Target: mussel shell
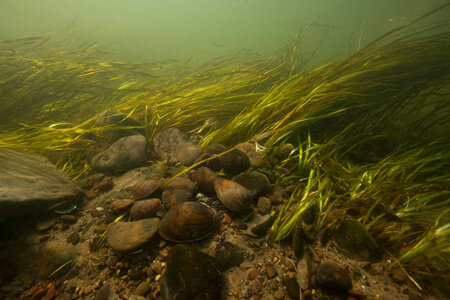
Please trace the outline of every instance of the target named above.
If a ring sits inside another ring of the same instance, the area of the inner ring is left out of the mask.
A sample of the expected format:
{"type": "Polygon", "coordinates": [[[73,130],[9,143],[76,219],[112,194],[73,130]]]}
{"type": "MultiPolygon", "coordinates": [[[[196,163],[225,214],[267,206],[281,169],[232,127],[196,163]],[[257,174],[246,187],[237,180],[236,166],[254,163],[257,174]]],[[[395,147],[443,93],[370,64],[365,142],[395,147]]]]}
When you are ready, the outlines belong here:
{"type": "Polygon", "coordinates": [[[161,221],[161,224],[159,230],[160,235],[167,240],[177,242],[187,242],[196,241],[205,238],[215,232],[219,226],[220,220],[216,211],[212,208],[203,203],[197,202],[185,202],[171,208],[161,221]]]}
{"type": "Polygon", "coordinates": [[[135,200],[143,199],[148,197],[156,191],[161,186],[164,181],[162,178],[151,178],[144,181],[138,183],[131,187],[131,191],[135,200]]]}
{"type": "Polygon", "coordinates": [[[214,181],[214,185],[217,196],[224,206],[233,211],[239,212],[247,210],[250,208],[251,194],[246,188],[239,184],[231,180],[219,178],[214,181]]]}
{"type": "Polygon", "coordinates": [[[162,194],[162,203],[165,209],[169,210],[173,207],[180,204],[188,201],[192,196],[192,192],[189,191],[185,189],[167,189],[169,190],[165,190],[162,194]]]}
{"type": "Polygon", "coordinates": [[[195,182],[197,190],[202,193],[208,196],[215,196],[214,182],[217,177],[218,177],[213,171],[206,167],[201,167],[191,173],[191,177],[195,182]]]}
{"type": "Polygon", "coordinates": [[[137,220],[154,217],[157,211],[161,206],[161,200],[157,198],[153,198],[151,199],[136,201],[133,205],[131,209],[130,214],[131,219],[136,220],[137,220]]]}

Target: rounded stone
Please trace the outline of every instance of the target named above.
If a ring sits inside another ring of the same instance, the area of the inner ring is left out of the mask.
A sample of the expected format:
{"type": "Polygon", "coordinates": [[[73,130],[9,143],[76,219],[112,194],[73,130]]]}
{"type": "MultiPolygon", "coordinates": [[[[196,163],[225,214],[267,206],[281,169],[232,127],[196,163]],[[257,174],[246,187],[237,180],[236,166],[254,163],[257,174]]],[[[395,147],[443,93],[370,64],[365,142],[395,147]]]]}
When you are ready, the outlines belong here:
{"type": "Polygon", "coordinates": [[[176,159],[181,162],[185,165],[188,166],[192,164],[201,154],[202,150],[201,149],[198,145],[194,144],[191,142],[181,142],[176,145],[175,151],[176,159]]]}
{"type": "Polygon", "coordinates": [[[155,234],[159,229],[160,220],[157,218],[153,218],[149,219],[144,219],[139,221],[127,222],[115,222],[108,225],[106,237],[108,245],[114,250],[123,252],[132,251],[137,249],[142,246],[149,241],[155,234]]]}

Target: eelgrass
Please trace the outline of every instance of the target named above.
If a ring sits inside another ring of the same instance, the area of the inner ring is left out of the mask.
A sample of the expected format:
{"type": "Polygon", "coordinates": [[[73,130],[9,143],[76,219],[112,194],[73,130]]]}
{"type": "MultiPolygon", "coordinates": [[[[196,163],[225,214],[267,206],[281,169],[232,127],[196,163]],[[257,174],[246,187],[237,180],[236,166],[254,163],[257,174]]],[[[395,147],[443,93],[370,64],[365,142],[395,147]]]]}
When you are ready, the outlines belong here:
{"type": "Polygon", "coordinates": [[[265,61],[242,62],[248,55],[221,58],[192,71],[184,63],[146,64],[131,64],[101,61],[94,45],[86,45],[74,50],[54,48],[43,38],[0,41],[0,86],[4,110],[0,111],[0,146],[38,152],[53,156],[59,167],[76,177],[87,173],[90,168],[85,149],[95,143],[90,137],[106,130],[133,129],[119,125],[109,126],[95,124],[96,115],[104,109],[121,111],[140,122],[149,141],[158,130],[173,126],[195,133],[208,133],[201,144],[223,143],[232,146],[248,140],[262,143],[269,155],[274,146],[287,140],[298,146],[286,160],[275,167],[279,177],[277,182],[297,185],[291,196],[283,206],[269,234],[269,240],[274,242],[289,236],[291,230],[306,209],[314,207],[318,213],[315,223],[317,232],[332,227],[350,215],[359,220],[369,231],[380,245],[411,273],[436,278],[436,274],[448,273],[450,244],[449,216],[450,174],[450,141],[449,137],[450,107],[448,90],[450,78],[450,33],[446,28],[449,22],[424,28],[416,33],[402,32],[409,26],[403,26],[384,35],[345,59],[299,74],[298,38],[294,39],[279,56],[265,61]],[[203,123],[216,124],[211,133],[211,127],[203,123]]]}

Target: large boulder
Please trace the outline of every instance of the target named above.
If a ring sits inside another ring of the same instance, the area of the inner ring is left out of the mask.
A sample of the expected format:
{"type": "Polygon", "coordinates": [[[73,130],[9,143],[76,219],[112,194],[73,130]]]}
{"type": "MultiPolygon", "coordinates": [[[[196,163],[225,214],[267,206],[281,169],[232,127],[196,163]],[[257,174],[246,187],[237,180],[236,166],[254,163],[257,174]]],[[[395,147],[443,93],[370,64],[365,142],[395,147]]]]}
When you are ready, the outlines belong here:
{"type": "Polygon", "coordinates": [[[37,154],[21,152],[5,148],[0,148],[0,218],[16,217],[33,214],[37,216],[46,212],[53,207],[61,208],[65,206],[71,206],[82,198],[82,191],[76,184],[72,182],[68,175],[58,169],[46,158],[37,154]]]}
{"type": "Polygon", "coordinates": [[[133,135],[122,138],[117,141],[108,149],[93,158],[92,163],[93,169],[100,172],[108,172],[117,173],[127,171],[140,166],[144,165],[147,159],[147,145],[146,138],[141,135],[133,135]]]}

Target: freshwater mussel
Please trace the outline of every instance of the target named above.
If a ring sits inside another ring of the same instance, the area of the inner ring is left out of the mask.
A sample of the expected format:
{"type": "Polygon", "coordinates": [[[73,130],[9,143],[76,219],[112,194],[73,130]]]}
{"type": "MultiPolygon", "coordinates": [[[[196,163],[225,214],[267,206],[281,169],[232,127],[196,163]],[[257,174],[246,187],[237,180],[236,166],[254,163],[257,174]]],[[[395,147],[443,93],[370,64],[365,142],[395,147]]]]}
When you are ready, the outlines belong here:
{"type": "Polygon", "coordinates": [[[252,195],[246,188],[239,184],[231,180],[219,178],[214,181],[214,185],[217,196],[224,206],[232,211],[241,212],[245,211],[249,209],[252,195]]]}
{"type": "Polygon", "coordinates": [[[196,170],[191,172],[191,176],[195,183],[197,191],[202,193],[208,196],[215,196],[214,182],[218,177],[212,170],[206,167],[201,167],[196,170]]]}
{"type": "Polygon", "coordinates": [[[159,178],[151,178],[146,180],[145,180],[138,183],[131,187],[131,191],[134,199],[137,200],[146,198],[151,195],[163,184],[164,180],[165,179],[159,178]]]}
{"type": "Polygon", "coordinates": [[[218,229],[220,222],[217,212],[214,209],[203,203],[197,202],[185,202],[171,208],[163,218],[159,230],[160,235],[167,240],[175,242],[190,242],[200,240],[207,237],[212,234],[218,229]]]}

